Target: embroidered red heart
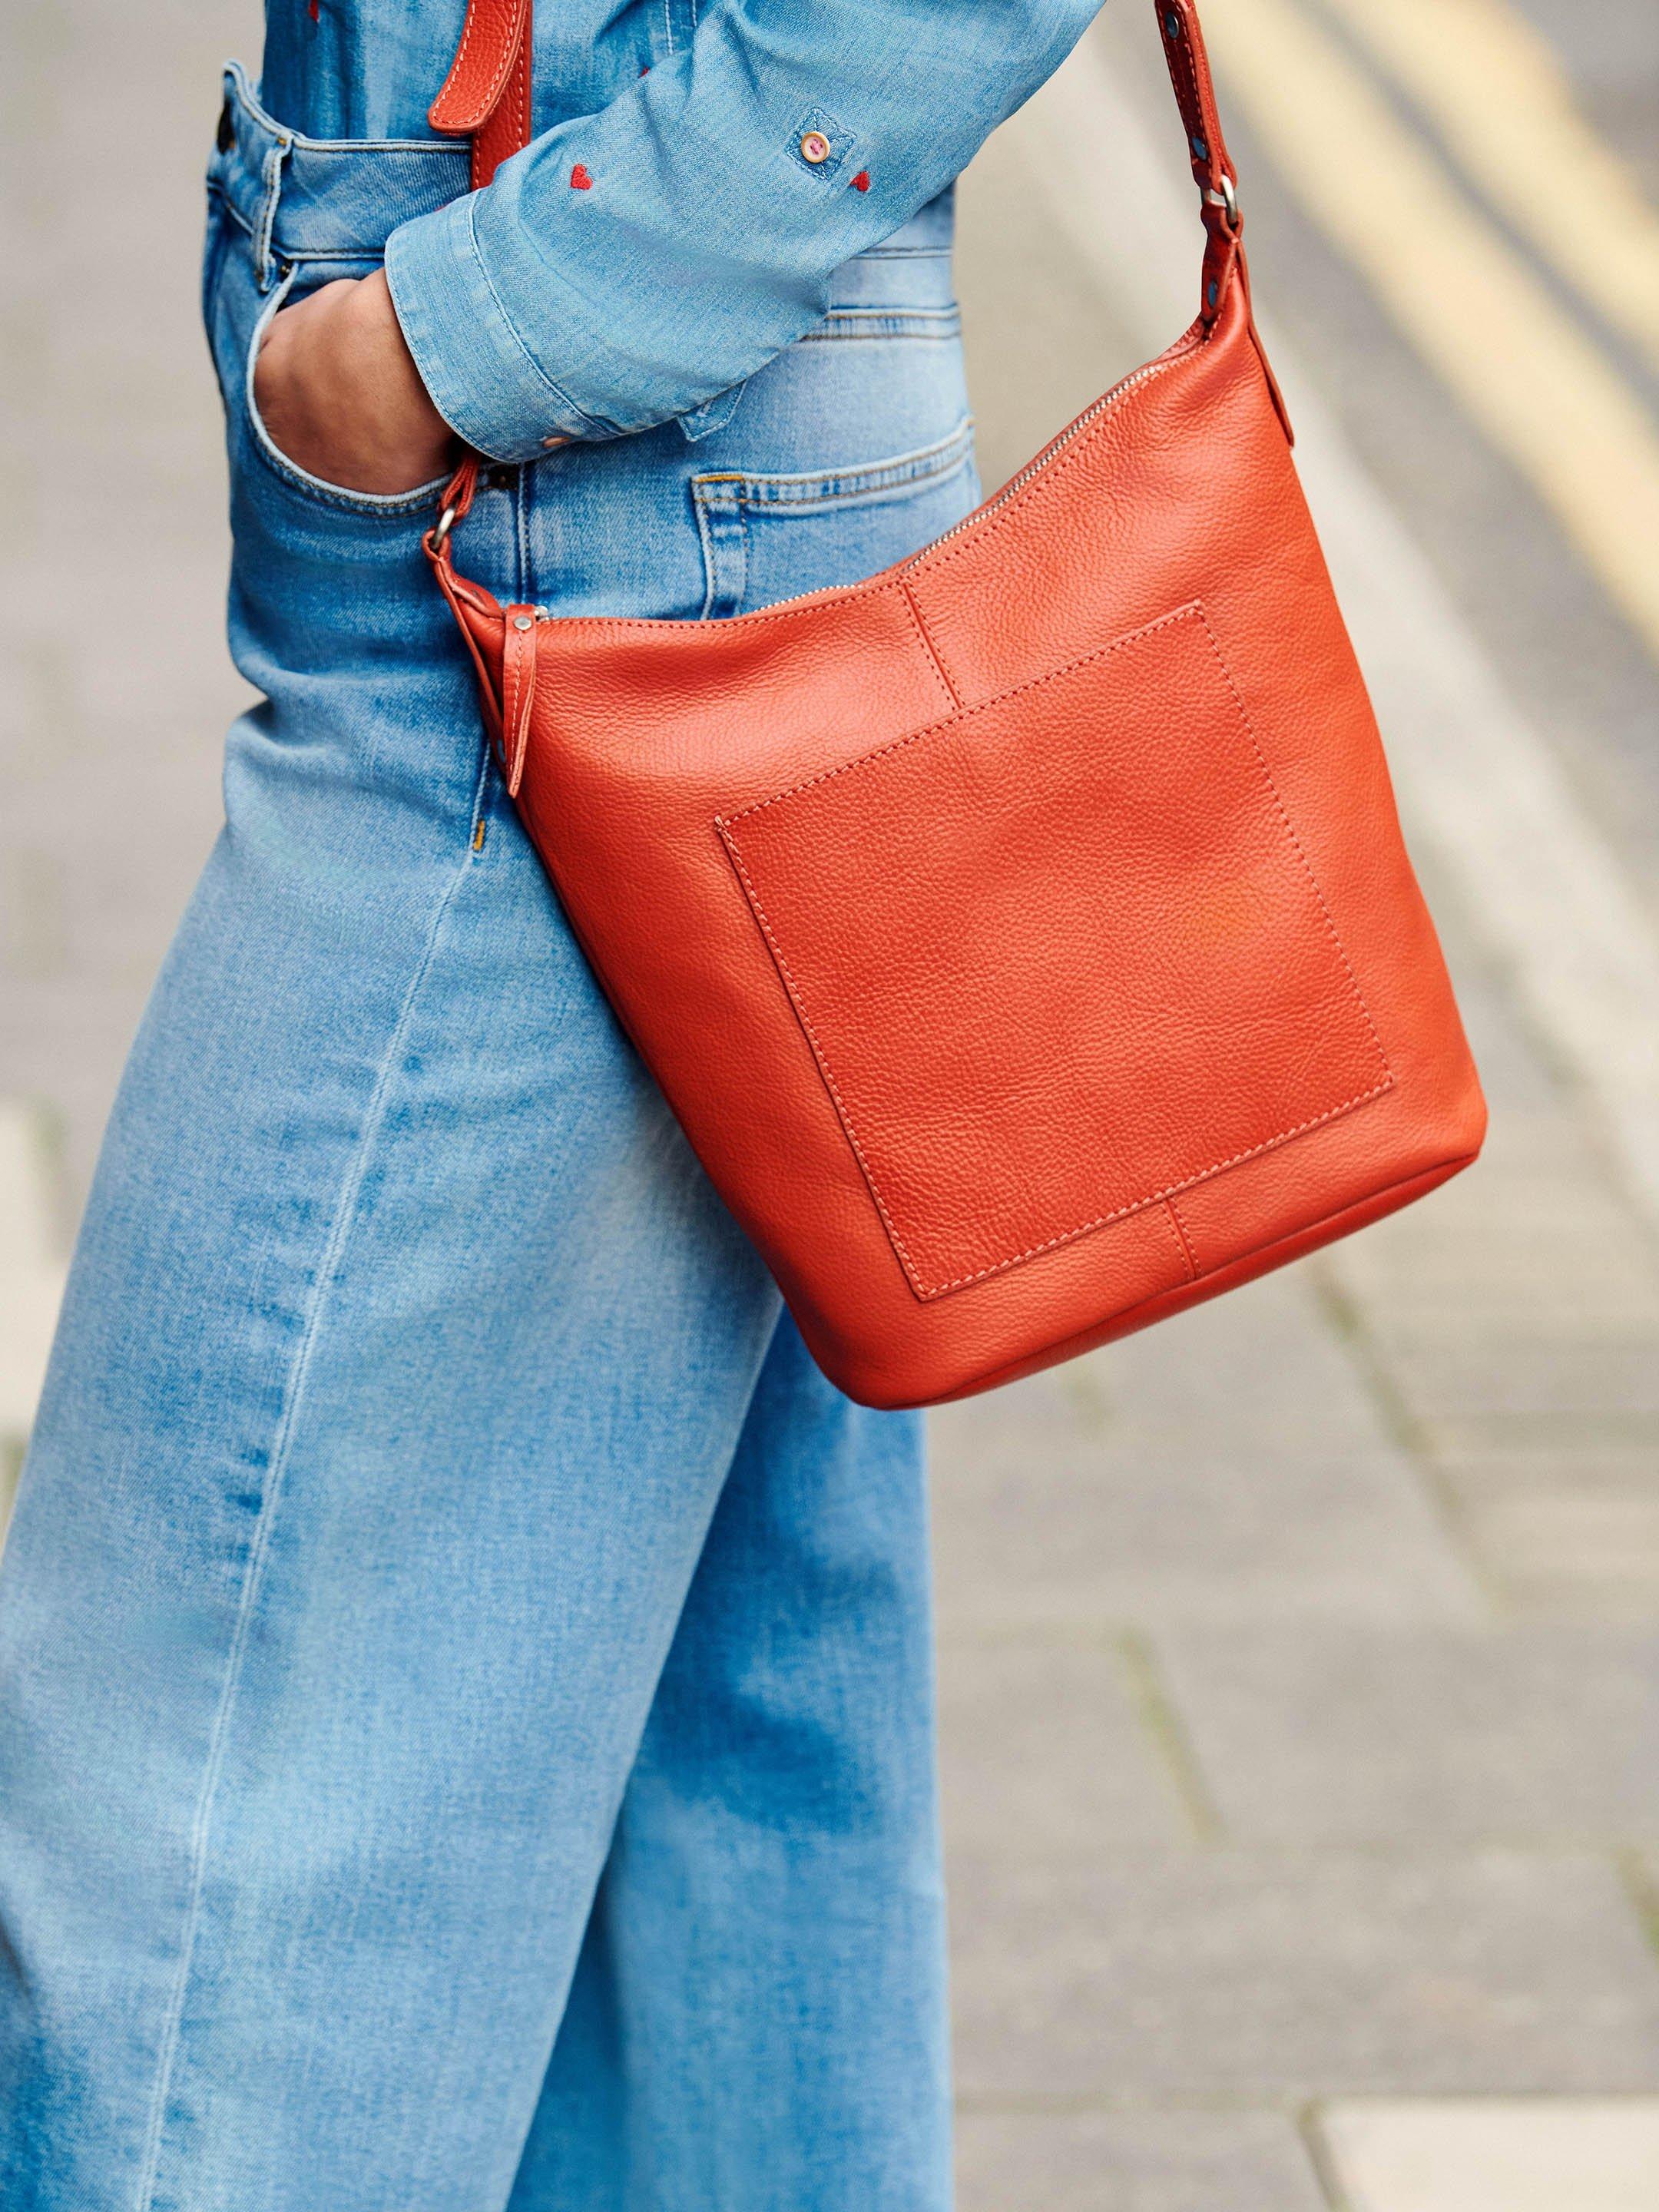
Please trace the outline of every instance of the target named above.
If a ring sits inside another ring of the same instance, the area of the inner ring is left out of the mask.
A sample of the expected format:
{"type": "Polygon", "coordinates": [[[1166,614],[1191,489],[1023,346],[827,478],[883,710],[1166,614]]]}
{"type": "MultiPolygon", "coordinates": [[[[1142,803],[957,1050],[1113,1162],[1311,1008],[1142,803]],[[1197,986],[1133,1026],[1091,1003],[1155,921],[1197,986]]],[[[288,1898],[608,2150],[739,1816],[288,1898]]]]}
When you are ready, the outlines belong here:
{"type": "Polygon", "coordinates": [[[592,188],[592,179],[586,166],[579,162],[573,167],[569,181],[571,188],[584,191],[592,188]]]}
{"type": "Polygon", "coordinates": [[[860,192],[867,192],[871,186],[871,180],[868,172],[861,170],[852,179],[854,189],[860,192]]]}

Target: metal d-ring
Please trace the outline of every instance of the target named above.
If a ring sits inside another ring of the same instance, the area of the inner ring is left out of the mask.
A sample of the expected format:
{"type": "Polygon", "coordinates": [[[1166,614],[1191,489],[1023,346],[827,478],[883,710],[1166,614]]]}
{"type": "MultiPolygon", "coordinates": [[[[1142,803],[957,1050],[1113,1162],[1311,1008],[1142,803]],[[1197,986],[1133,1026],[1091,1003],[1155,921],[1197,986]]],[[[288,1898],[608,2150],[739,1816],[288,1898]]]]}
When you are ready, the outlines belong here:
{"type": "Polygon", "coordinates": [[[1241,216],[1234,179],[1223,171],[1219,179],[1220,190],[1207,189],[1205,195],[1207,204],[1223,208],[1225,213],[1229,228],[1236,233],[1240,228],[1241,216]]]}

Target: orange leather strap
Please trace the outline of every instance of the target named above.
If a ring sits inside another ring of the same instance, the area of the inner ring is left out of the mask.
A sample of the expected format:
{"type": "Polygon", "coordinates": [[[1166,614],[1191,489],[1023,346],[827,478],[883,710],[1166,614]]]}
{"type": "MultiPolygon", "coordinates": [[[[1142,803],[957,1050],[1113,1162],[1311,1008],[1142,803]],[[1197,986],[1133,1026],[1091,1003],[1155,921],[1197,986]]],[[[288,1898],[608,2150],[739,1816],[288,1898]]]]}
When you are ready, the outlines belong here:
{"type": "Polygon", "coordinates": [[[538,667],[535,631],[537,617],[536,609],[521,604],[505,608],[501,684],[501,717],[499,753],[509,796],[516,799],[520,790],[530,733],[538,667]]]}
{"type": "Polygon", "coordinates": [[[1200,314],[1207,325],[1218,315],[1239,257],[1238,242],[1242,228],[1232,164],[1223,137],[1203,37],[1193,0],[1156,0],[1164,52],[1188,142],[1188,159],[1200,191],[1207,236],[1200,314]]]}
{"type": "Polygon", "coordinates": [[[533,40],[533,0],[469,0],[459,43],[446,81],[428,111],[428,121],[441,134],[471,137],[471,184],[475,190],[489,185],[500,164],[529,142],[532,130],[532,77],[533,40]]]}

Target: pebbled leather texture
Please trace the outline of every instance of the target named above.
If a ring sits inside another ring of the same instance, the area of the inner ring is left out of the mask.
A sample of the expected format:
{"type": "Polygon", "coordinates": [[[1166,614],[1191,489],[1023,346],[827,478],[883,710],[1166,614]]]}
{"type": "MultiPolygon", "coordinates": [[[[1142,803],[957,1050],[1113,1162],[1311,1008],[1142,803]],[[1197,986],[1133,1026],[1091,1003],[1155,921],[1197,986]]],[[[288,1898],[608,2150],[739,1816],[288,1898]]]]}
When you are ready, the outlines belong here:
{"type": "MultiPolygon", "coordinates": [[[[867,583],[718,623],[544,618],[527,627],[453,569],[448,537],[427,544],[478,666],[487,715],[530,834],[599,977],[725,1198],[769,1263],[820,1364],[852,1396],[885,1407],[938,1401],[1015,1378],[1213,1295],[1419,1197],[1475,1157],[1486,1111],[1438,946],[1401,840],[1379,737],[1293,468],[1281,406],[1257,343],[1212,92],[1191,0],[1159,0],[1159,18],[1205,203],[1206,307],[1182,340],[1103,398],[956,532],[867,583]]],[[[470,463],[450,493],[463,516],[474,479],[470,463]]]]}
{"type": "Polygon", "coordinates": [[[919,1297],[935,1297],[1018,1264],[1196,1184],[1371,1099],[1393,1079],[1356,983],[1200,607],[1188,606],[995,702],[956,715],[720,821],[721,833],[905,1271],[919,1297]],[[1110,959],[1110,1021],[1073,1018],[1073,985],[1110,959]],[[1252,1071],[1248,1086],[1224,1080],[1241,1060],[1252,1071]]]}
{"type": "Polygon", "coordinates": [[[531,133],[531,75],[532,48],[532,0],[470,0],[459,42],[446,82],[428,110],[428,122],[440,133],[473,137],[471,183],[475,190],[488,185],[501,163],[528,142],[531,133]]]}

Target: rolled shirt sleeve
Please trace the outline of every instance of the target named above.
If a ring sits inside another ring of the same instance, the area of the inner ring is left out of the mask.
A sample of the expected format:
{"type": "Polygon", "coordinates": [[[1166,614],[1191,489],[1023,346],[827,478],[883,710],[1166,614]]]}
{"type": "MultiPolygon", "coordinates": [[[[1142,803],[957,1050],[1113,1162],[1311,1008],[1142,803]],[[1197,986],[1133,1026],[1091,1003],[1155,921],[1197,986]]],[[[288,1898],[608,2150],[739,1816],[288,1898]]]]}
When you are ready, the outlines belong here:
{"type": "Polygon", "coordinates": [[[1097,9],[1096,0],[720,0],[684,47],[595,114],[561,123],[503,166],[489,186],[400,227],[389,240],[386,269],[401,327],[435,405],[465,442],[499,461],[522,461],[564,440],[621,436],[683,414],[745,378],[823,319],[833,272],[896,230],[954,179],[992,131],[1056,68],[1097,9]]]}

